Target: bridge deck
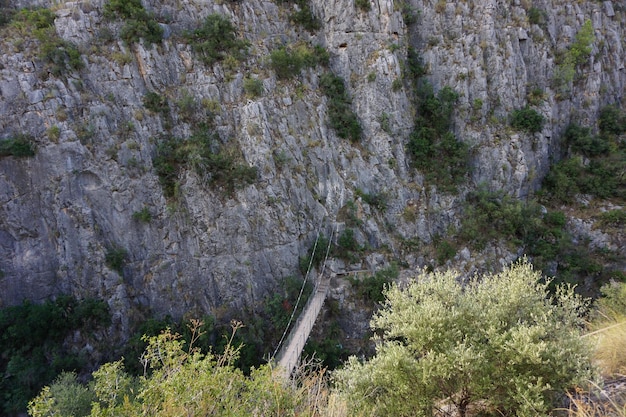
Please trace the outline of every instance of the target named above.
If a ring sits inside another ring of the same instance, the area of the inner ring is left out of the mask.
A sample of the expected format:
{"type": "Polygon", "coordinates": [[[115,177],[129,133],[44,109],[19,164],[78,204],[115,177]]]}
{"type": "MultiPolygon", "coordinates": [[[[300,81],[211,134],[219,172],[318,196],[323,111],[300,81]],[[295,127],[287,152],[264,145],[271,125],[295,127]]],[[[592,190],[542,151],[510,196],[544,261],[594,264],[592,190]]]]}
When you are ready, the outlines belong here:
{"type": "Polygon", "coordinates": [[[297,365],[304,347],[327,295],[330,284],[331,277],[320,276],[318,284],[315,288],[301,314],[283,345],[277,356],[277,361],[280,369],[285,372],[285,376],[289,377],[297,365]]]}

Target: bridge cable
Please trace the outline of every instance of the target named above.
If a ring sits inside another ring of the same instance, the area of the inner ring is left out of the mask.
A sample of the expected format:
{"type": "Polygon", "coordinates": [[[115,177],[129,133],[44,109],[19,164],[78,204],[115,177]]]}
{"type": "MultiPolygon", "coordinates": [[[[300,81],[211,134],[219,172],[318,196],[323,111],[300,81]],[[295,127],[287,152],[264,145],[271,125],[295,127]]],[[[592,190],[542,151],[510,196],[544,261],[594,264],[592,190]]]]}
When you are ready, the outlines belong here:
{"type": "Polygon", "coordinates": [[[296,312],[298,306],[302,296],[309,275],[312,268],[312,265],[321,233],[322,223],[320,225],[316,239],[314,243],[313,249],[308,265],[304,280],[302,285],[297,299],[285,329],[272,356],[273,359],[275,357],[282,345],[290,327],[296,312]]]}
{"type": "MultiPolygon", "coordinates": [[[[320,224],[320,228],[318,229],[318,233],[316,238],[311,256],[303,282],[297,299],[291,314],[288,322],[279,342],[272,356],[273,359],[280,349],[288,332],[302,297],[305,286],[313,264],[314,256],[317,250],[318,242],[321,235],[321,230],[322,224],[320,224]]],[[[327,260],[328,259],[333,239],[333,232],[331,228],[331,233],[326,250],[324,261],[322,266],[320,276],[325,269],[327,260]]]]}

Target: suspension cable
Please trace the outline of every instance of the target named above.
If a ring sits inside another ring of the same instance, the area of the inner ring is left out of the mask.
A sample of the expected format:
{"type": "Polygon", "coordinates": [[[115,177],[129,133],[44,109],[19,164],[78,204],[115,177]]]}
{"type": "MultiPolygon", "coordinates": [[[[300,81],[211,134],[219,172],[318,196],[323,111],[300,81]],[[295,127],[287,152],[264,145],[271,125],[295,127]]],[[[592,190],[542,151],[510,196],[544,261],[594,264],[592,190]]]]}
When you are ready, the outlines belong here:
{"type": "MultiPolygon", "coordinates": [[[[314,244],[313,249],[308,265],[304,280],[302,285],[297,299],[293,309],[290,316],[289,320],[281,337],[277,346],[272,356],[273,359],[282,345],[290,327],[300,302],[306,285],[307,280],[311,271],[315,253],[316,253],[319,240],[321,235],[321,231],[323,223],[322,221],[318,230],[318,233],[314,244]]],[[[333,240],[329,240],[329,244],[333,240]]],[[[327,257],[328,255],[328,248],[327,250],[327,257]]]]}

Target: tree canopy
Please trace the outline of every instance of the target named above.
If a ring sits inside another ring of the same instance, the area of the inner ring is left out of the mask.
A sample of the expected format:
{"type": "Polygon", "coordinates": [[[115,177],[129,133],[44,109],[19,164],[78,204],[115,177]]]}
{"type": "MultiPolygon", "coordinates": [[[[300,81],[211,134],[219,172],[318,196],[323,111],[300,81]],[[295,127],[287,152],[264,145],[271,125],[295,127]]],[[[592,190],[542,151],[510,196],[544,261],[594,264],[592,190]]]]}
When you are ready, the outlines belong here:
{"type": "Polygon", "coordinates": [[[370,323],[376,335],[377,351],[373,359],[363,362],[352,356],[344,368],[335,374],[337,387],[355,409],[377,416],[430,416],[438,409],[453,407],[461,417],[480,410],[483,415],[527,416],[544,415],[552,408],[557,395],[591,377],[592,373],[589,357],[589,348],[579,334],[585,302],[569,287],[558,287],[554,293],[549,294],[547,282],[527,262],[519,262],[499,273],[476,278],[463,285],[454,271],[421,274],[405,288],[394,285],[387,290],[385,303],[370,323]]]}

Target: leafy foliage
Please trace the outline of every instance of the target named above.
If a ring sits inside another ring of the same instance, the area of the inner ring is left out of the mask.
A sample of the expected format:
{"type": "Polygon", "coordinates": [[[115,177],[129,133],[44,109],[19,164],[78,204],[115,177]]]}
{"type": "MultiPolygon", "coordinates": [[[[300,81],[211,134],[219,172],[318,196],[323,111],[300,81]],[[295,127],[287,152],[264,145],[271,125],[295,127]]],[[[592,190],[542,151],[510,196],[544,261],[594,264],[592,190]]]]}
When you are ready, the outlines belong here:
{"type": "Polygon", "coordinates": [[[177,196],[178,182],[178,176],[183,169],[192,169],[202,179],[208,183],[225,187],[227,191],[231,192],[235,189],[253,183],[257,178],[257,168],[237,163],[235,155],[231,154],[226,150],[222,149],[217,134],[211,131],[208,126],[203,125],[190,137],[186,139],[180,139],[173,136],[165,136],[158,142],[156,155],[153,159],[153,165],[157,174],[166,197],[173,198],[177,196]]]}
{"type": "Polygon", "coordinates": [[[121,30],[120,34],[121,38],[129,44],[140,41],[142,39],[150,44],[155,43],[160,43],[163,36],[163,30],[155,19],[153,14],[145,10],[140,0],[109,0],[104,6],[104,16],[109,19],[118,18],[123,19],[125,23],[121,30]]]}
{"type": "Polygon", "coordinates": [[[531,257],[536,266],[546,268],[550,265],[554,268],[555,282],[565,282],[576,283],[594,277],[596,282],[600,282],[607,277],[602,267],[591,255],[590,251],[584,243],[574,244],[572,235],[566,231],[566,219],[564,213],[557,211],[547,211],[534,201],[523,202],[501,192],[493,192],[481,187],[468,195],[459,237],[463,241],[480,250],[490,241],[504,240],[515,247],[522,247],[525,254],[531,257]]]}
{"type": "Polygon", "coordinates": [[[461,417],[467,416],[469,406],[487,415],[541,415],[551,410],[558,395],[566,389],[583,382],[591,375],[589,348],[579,336],[582,320],[579,315],[585,305],[570,288],[560,287],[553,296],[548,296],[548,284],[539,282],[542,274],[534,271],[530,264],[518,263],[496,275],[488,275],[471,281],[464,286],[459,283],[455,272],[421,274],[404,289],[393,285],[386,293],[387,299],[382,310],[376,313],[371,323],[372,329],[380,336],[375,357],[363,363],[354,357],[350,358],[345,368],[336,372],[335,379],[338,387],[356,409],[364,409],[367,415],[430,416],[435,406],[452,405],[461,417]]]}
{"type": "Polygon", "coordinates": [[[150,91],[144,95],[142,102],[143,102],[144,107],[152,112],[164,115],[167,115],[169,111],[169,107],[168,103],[167,98],[155,92],[150,91]]]}
{"type": "Polygon", "coordinates": [[[355,6],[362,10],[366,12],[371,10],[371,7],[370,0],[355,0],[355,6]]]}
{"type": "Polygon", "coordinates": [[[237,59],[242,59],[247,51],[249,44],[247,41],[237,38],[235,27],[228,18],[220,14],[210,14],[205,19],[201,27],[185,35],[186,39],[190,42],[193,50],[206,65],[212,65],[219,61],[223,60],[229,55],[237,59]]]}
{"type": "Polygon", "coordinates": [[[55,15],[50,9],[37,8],[35,9],[22,9],[13,15],[11,23],[11,28],[15,32],[22,34],[24,36],[33,36],[38,42],[37,48],[39,56],[44,63],[48,72],[55,76],[59,76],[68,71],[75,70],[79,70],[85,66],[81,58],[81,54],[76,45],[71,42],[63,40],[57,33],[54,25],[55,15]]]}
{"type": "Polygon", "coordinates": [[[29,157],[35,155],[34,139],[31,136],[23,134],[18,134],[10,138],[1,140],[0,143],[0,157],[8,156],[23,157],[29,157]]]}
{"type": "Polygon", "coordinates": [[[152,215],[148,207],[143,207],[142,209],[133,213],[132,217],[134,220],[139,221],[145,223],[149,223],[152,219],[152,215]]]}
{"type": "Polygon", "coordinates": [[[309,266],[310,265],[317,268],[325,258],[330,242],[324,235],[320,235],[317,240],[317,241],[313,243],[308,252],[306,256],[300,258],[299,263],[300,270],[304,276],[308,270],[309,266]]]}
{"type": "Polygon", "coordinates": [[[511,118],[510,123],[513,128],[524,131],[528,133],[534,133],[539,132],[542,130],[545,120],[543,116],[535,110],[527,106],[522,109],[514,110],[511,114],[511,118]]]}
{"type": "Polygon", "coordinates": [[[105,254],[105,262],[108,267],[122,275],[124,266],[128,258],[128,250],[118,246],[114,246],[109,248],[105,254]]]}
{"type": "Polygon", "coordinates": [[[293,3],[297,5],[298,10],[291,13],[289,17],[291,21],[301,26],[307,30],[311,32],[317,31],[321,28],[321,24],[320,20],[316,17],[311,9],[310,5],[308,0],[278,0],[279,3],[293,3]]]}
{"type": "Polygon", "coordinates": [[[385,300],[384,291],[398,276],[398,270],[397,265],[393,264],[387,268],[378,271],[373,275],[368,276],[360,280],[356,278],[350,278],[350,282],[355,290],[357,296],[367,301],[377,303],[381,303],[385,300]]]}
{"type": "Polygon", "coordinates": [[[83,364],[81,354],[77,351],[68,349],[64,344],[65,339],[76,331],[80,331],[87,335],[110,324],[110,314],[107,304],[101,301],[89,299],[80,301],[70,296],[60,296],[54,301],[47,301],[41,304],[34,304],[27,302],[21,305],[0,310],[0,391],[0,408],[5,416],[25,411],[27,403],[44,385],[50,382],[62,371],[80,370],[83,364]]]}
{"type": "Polygon", "coordinates": [[[319,65],[327,65],[329,60],[329,54],[323,47],[318,45],[311,47],[305,44],[299,44],[292,48],[281,47],[270,52],[270,66],[275,71],[276,75],[279,79],[289,79],[298,75],[305,68],[310,68],[319,65]]]}
{"type": "Polygon", "coordinates": [[[554,80],[557,88],[562,92],[566,92],[570,90],[570,85],[574,79],[576,72],[576,66],[583,64],[589,57],[592,50],[592,45],[595,39],[593,26],[591,20],[586,20],[581,28],[576,35],[574,41],[564,53],[555,71],[554,80]]]}
{"type": "MultiPolygon", "coordinates": [[[[146,338],[147,346],[141,358],[148,372],[141,378],[133,378],[125,372],[121,361],[104,364],[95,372],[93,385],[88,388],[97,400],[93,402],[90,417],[114,416],[153,416],[157,417],[176,416],[196,416],[217,415],[222,416],[315,415],[320,412],[316,404],[308,402],[308,394],[313,394],[314,399],[323,385],[318,381],[309,385],[307,390],[300,391],[295,387],[282,381],[269,364],[252,370],[248,377],[232,366],[239,352],[229,343],[223,355],[203,354],[193,346],[186,347],[179,335],[166,331],[157,336],[146,338]]],[[[52,389],[45,389],[29,405],[29,414],[34,417],[57,415],[65,404],[64,397],[55,396],[52,389]]]]}
{"type": "Polygon", "coordinates": [[[325,73],[320,78],[320,87],[328,99],[328,113],[330,126],[336,131],[338,136],[344,139],[348,139],[353,142],[357,142],[361,139],[362,133],[362,128],[358,118],[351,108],[351,100],[348,96],[343,79],[331,73],[325,73]]]}
{"type": "Polygon", "coordinates": [[[244,91],[248,94],[253,97],[260,97],[263,93],[264,89],[262,80],[255,78],[248,77],[244,79],[243,85],[244,91]]]}
{"type": "Polygon", "coordinates": [[[568,148],[568,152],[564,159],[553,166],[548,174],[544,179],[544,186],[546,197],[557,202],[568,203],[572,202],[575,196],[582,193],[602,198],[626,198],[626,143],[619,139],[619,135],[626,131],[626,126],[622,121],[624,117],[623,113],[611,106],[601,109],[599,122],[600,128],[600,135],[592,135],[590,129],[573,125],[568,127],[564,135],[564,143],[568,148]]]}
{"type": "Polygon", "coordinates": [[[356,262],[360,258],[359,254],[363,249],[358,243],[354,235],[354,229],[345,229],[339,237],[338,236],[337,243],[333,249],[333,255],[345,260],[349,262],[356,262]]]}
{"type": "Polygon", "coordinates": [[[421,83],[418,92],[418,114],[413,131],[410,136],[407,148],[413,159],[414,166],[424,174],[427,179],[440,186],[445,191],[455,191],[457,186],[463,180],[469,169],[469,154],[468,147],[465,143],[458,140],[450,130],[452,116],[458,96],[450,87],[444,87],[435,95],[432,86],[427,83],[421,83]]]}

